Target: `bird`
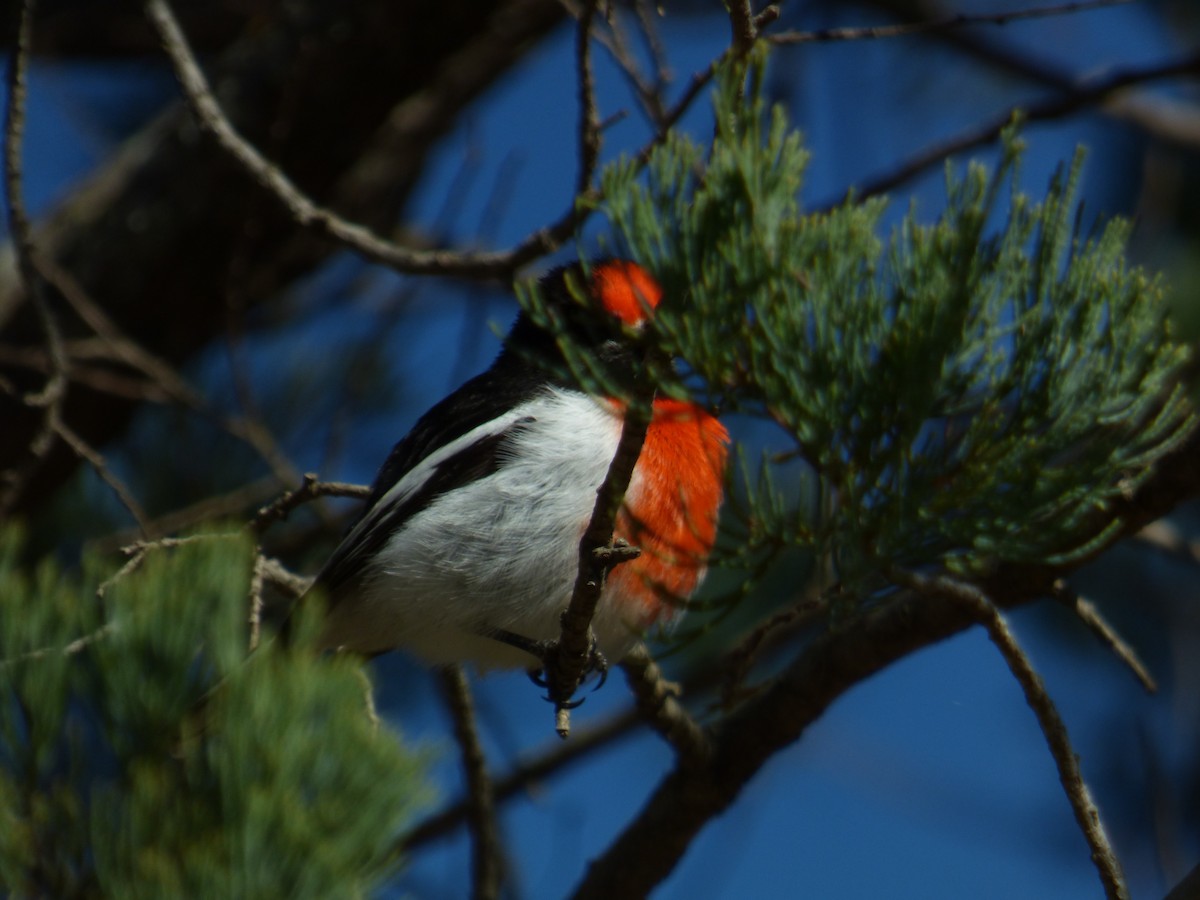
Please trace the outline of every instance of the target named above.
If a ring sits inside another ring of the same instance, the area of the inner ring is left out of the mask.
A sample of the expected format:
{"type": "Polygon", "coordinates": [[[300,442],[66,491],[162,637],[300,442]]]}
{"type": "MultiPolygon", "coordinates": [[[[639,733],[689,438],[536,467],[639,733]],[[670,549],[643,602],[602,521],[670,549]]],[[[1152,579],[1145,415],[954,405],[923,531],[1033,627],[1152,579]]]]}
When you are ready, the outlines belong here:
{"type": "MultiPolygon", "coordinates": [[[[662,289],[645,268],[629,260],[604,259],[556,268],[539,281],[539,293],[560,324],[557,331],[524,311],[518,316],[493,364],[432,407],[394,447],[377,474],[359,516],[318,574],[310,591],[323,594],[327,612],[317,646],[372,656],[399,648],[434,666],[468,663],[480,671],[520,668],[536,672],[544,661],[538,654],[559,636],[561,614],[569,603],[579,567],[579,545],[621,436],[624,402],[587,393],[572,375],[561,342],[565,338],[626,387],[648,376],[633,346],[662,299],[662,289]]],[[[664,397],[654,399],[647,434],[616,521],[614,537],[642,551],[609,571],[592,625],[598,659],[620,659],[650,628],[671,627],[702,580],[716,537],[729,435],[720,421],[697,403],[664,397]]]]}

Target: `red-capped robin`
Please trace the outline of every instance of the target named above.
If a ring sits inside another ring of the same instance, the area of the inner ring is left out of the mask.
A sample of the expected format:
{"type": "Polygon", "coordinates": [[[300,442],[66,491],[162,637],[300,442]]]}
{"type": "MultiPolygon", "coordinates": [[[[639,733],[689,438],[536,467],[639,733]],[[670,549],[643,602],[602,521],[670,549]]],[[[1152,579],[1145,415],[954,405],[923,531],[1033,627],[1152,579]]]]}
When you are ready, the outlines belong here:
{"type": "MultiPolygon", "coordinates": [[[[401,647],[434,664],[471,662],[482,668],[540,666],[532,648],[555,640],[578,573],[580,543],[622,432],[622,404],[584,392],[570,378],[557,337],[522,312],[492,366],[433,407],[394,448],[376,478],[360,518],[318,575],[315,585],[327,595],[329,611],[320,645],[373,654],[401,647]]],[[[651,422],[614,533],[642,551],[639,557],[610,571],[592,624],[600,653],[618,660],[647,628],[677,620],[685,600],[701,582],[716,532],[728,438],[725,428],[700,406],[673,399],[654,399],[651,422]]],[[[577,265],[550,272],[540,283],[542,297],[559,313],[569,339],[619,378],[635,378],[639,361],[629,347],[629,330],[641,329],[661,298],[661,288],[643,268],[629,261],[603,260],[584,271],[577,265]],[[571,297],[571,283],[583,289],[583,306],[571,297]]]]}

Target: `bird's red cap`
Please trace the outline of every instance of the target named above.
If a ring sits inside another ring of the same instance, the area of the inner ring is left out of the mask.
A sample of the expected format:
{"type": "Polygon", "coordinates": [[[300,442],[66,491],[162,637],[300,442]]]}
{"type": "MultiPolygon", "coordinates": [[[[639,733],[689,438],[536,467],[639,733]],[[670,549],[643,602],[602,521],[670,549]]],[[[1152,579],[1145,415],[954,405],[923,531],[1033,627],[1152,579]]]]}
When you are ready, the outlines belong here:
{"type": "Polygon", "coordinates": [[[646,321],[649,312],[657,306],[662,296],[662,289],[650,274],[637,264],[623,260],[609,260],[597,264],[591,269],[593,294],[606,310],[627,325],[636,326],[646,321]]]}

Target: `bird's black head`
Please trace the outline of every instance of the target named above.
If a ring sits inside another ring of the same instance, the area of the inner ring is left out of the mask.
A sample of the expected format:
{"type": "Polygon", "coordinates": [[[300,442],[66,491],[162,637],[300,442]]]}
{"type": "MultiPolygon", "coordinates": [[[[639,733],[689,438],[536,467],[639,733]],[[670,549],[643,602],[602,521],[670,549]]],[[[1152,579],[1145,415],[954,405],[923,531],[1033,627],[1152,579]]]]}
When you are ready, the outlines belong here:
{"type": "Polygon", "coordinates": [[[593,262],[586,272],[579,264],[555,268],[540,280],[537,302],[532,309],[522,312],[506,340],[506,357],[514,355],[543,364],[564,383],[578,382],[583,368],[597,381],[610,387],[631,388],[644,369],[645,347],[639,348],[636,333],[643,330],[663,294],[658,284],[642,267],[630,261],[607,259],[593,262]]]}

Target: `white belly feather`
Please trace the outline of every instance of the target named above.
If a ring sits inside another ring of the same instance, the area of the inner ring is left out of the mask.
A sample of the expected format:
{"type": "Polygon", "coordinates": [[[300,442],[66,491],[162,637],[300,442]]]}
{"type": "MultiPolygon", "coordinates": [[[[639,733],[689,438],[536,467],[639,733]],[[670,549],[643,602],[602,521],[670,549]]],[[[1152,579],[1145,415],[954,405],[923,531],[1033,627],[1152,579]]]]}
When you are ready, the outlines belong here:
{"type": "MultiPolygon", "coordinates": [[[[620,437],[621,419],[612,407],[574,392],[551,390],[498,421],[485,424],[436,452],[403,477],[379,503],[411,493],[423,482],[430,469],[460,449],[525,417],[534,419],[515,432],[497,472],[436,498],[428,507],[413,515],[379,552],[359,594],[343,596],[331,612],[323,643],[371,653],[401,646],[436,664],[468,659],[485,668],[536,665],[532,656],[481,634],[498,627],[535,640],[557,638],[560,614],[570,600],[577,572],[579,543],[620,437]]],[[[605,593],[593,625],[602,650],[612,658],[620,658],[636,636],[605,593]]]]}

